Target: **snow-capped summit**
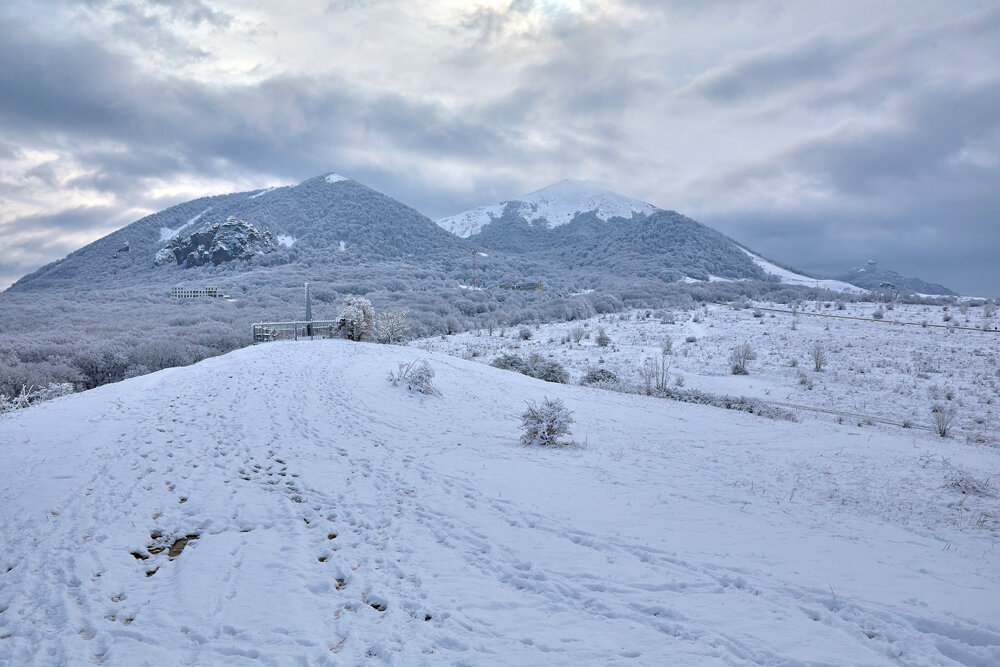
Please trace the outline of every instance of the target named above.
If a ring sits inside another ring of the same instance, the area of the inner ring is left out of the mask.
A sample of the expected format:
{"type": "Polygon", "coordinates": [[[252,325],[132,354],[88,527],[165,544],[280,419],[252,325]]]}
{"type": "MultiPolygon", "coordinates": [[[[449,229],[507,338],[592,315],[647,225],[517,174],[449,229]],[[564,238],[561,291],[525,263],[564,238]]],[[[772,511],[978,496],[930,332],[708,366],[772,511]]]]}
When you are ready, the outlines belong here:
{"type": "Polygon", "coordinates": [[[479,233],[487,225],[508,213],[524,219],[528,223],[536,225],[543,222],[551,228],[569,223],[581,214],[594,213],[597,218],[606,221],[615,217],[630,218],[635,214],[648,215],[659,209],[650,204],[609,191],[592,182],[564,180],[515,199],[480,207],[438,220],[438,224],[445,229],[461,237],[468,237],[479,233]]]}

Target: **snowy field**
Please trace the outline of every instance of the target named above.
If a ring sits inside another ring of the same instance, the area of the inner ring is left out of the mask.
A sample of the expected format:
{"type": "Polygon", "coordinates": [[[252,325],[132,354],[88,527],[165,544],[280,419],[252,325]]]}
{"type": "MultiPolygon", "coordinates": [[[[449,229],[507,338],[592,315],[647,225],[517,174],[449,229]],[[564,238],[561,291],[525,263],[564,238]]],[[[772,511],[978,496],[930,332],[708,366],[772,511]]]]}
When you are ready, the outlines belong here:
{"type": "MultiPolygon", "coordinates": [[[[1,665],[336,664],[580,665],[751,664],[1000,665],[1000,552],[997,548],[997,448],[924,431],[811,418],[794,424],[705,406],[542,381],[420,348],[318,340],[265,344],[0,415],[0,661],[1,665]],[[560,397],[574,414],[573,446],[555,449],[524,448],[518,441],[524,401],[560,397]],[[385,380],[398,363],[427,358],[442,396],[419,395],[385,380]]],[[[637,360],[642,335],[651,351],[665,332],[676,338],[673,357],[687,380],[720,389],[794,392],[794,400],[821,404],[847,382],[849,363],[866,365],[855,386],[874,397],[902,371],[857,353],[895,340],[896,328],[847,328],[802,316],[793,331],[789,319],[711,307],[694,320],[665,325],[633,320],[605,322],[615,348],[596,353],[622,368],[637,360]],[[800,389],[787,362],[809,339],[825,336],[840,343],[812,390],[800,389]],[[727,378],[724,362],[730,327],[751,338],[763,352],[747,377],[727,378]]],[[[977,332],[949,333],[912,327],[940,368],[930,381],[906,375],[922,402],[930,384],[976,388],[980,371],[963,356],[979,345],[995,360],[996,343],[977,332]]],[[[578,367],[577,350],[543,340],[565,324],[538,329],[535,338],[578,367]]],[[[984,393],[959,396],[974,416],[984,393]]]]}
{"type": "Polygon", "coordinates": [[[800,306],[793,316],[790,306],[764,303],[739,309],[714,304],[689,312],[636,311],[581,321],[530,326],[531,339],[521,340],[518,327],[421,340],[413,345],[487,363],[506,352],[526,356],[535,352],[564,365],[575,384],[592,368],[606,368],[625,381],[639,382],[639,367],[646,358],[662,360],[665,340],[671,349],[665,357],[673,385],[717,394],[756,397],[791,409],[801,419],[817,419],[865,427],[885,421],[898,426],[935,428],[935,405],[954,412],[951,435],[970,442],[1000,445],[1000,337],[998,316],[984,316],[985,309],[897,304],[845,303],[842,311],[835,304],[810,302],[800,306]],[[758,357],[748,365],[749,376],[733,376],[729,359],[734,346],[748,342],[758,357]],[[812,352],[818,344],[825,358],[822,371],[816,371],[812,352]],[[605,330],[612,344],[598,348],[596,341],[598,329],[605,330]],[[582,329],[585,337],[575,342],[573,330],[582,329]],[[875,310],[882,309],[882,321],[873,321],[875,310]]]}

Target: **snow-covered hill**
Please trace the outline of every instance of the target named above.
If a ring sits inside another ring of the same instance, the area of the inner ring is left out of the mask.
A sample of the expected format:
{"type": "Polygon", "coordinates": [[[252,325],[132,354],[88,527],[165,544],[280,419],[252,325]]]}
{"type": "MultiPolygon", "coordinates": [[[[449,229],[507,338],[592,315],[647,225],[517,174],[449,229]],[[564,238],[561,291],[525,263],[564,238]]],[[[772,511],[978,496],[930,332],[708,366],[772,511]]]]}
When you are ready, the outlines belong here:
{"type": "Polygon", "coordinates": [[[864,294],[867,290],[852,284],[837,280],[809,277],[781,267],[758,256],[744,249],[745,253],[767,274],[776,278],[781,282],[787,284],[828,290],[847,293],[864,294]]]}
{"type": "MultiPolygon", "coordinates": [[[[245,283],[266,273],[268,282],[277,283],[274,273],[299,274],[304,267],[321,266],[323,271],[312,271],[312,281],[324,282],[330,274],[336,280],[345,276],[344,264],[362,263],[369,268],[377,264],[419,263],[425,272],[428,263],[451,265],[472,253],[469,244],[445,232],[421,213],[369,187],[333,173],[308,179],[296,185],[196,199],[147,216],[16,281],[10,291],[75,290],[82,288],[138,288],[198,281],[222,284],[236,280],[245,283]],[[245,229],[237,229],[226,221],[235,217],[245,229]],[[285,239],[276,245],[270,239],[285,239]]],[[[287,282],[297,282],[298,275],[287,282]]]]}
{"type": "Polygon", "coordinates": [[[649,204],[614,193],[588,182],[564,180],[516,199],[480,207],[438,220],[438,224],[445,229],[461,237],[469,237],[480,233],[485,226],[507,214],[520,218],[531,224],[553,228],[570,223],[581,214],[592,213],[600,220],[607,221],[615,217],[630,218],[635,214],[648,215],[659,209],[649,204]]]}
{"type": "MultiPolygon", "coordinates": [[[[267,344],[0,415],[0,456],[7,472],[0,482],[0,664],[305,664],[356,664],[371,659],[398,664],[997,664],[1000,660],[1000,563],[995,533],[953,518],[957,491],[939,460],[972,477],[988,477],[996,471],[996,453],[918,432],[883,432],[814,422],[797,424],[649,398],[553,384],[413,348],[319,341],[267,344]],[[575,447],[555,450],[527,449],[517,443],[523,400],[560,397],[575,414],[575,447]],[[387,371],[420,357],[430,359],[442,397],[420,396],[385,381],[387,371]]],[[[969,498],[992,511],[995,497],[969,498]]]]}

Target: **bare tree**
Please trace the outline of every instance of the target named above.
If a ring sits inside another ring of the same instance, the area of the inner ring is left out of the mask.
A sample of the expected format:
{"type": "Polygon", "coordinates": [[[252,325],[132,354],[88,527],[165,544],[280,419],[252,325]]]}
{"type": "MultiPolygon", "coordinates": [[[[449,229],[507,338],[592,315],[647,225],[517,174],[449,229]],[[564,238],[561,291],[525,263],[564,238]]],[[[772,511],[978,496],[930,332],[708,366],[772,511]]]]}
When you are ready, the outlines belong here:
{"type": "Polygon", "coordinates": [[[732,374],[737,375],[748,375],[747,365],[751,361],[757,358],[756,352],[750,343],[743,343],[734,347],[730,356],[731,370],[732,374]]]}
{"type": "Polygon", "coordinates": [[[673,344],[672,339],[668,337],[664,339],[661,345],[661,353],[664,357],[673,353],[673,344]]]}
{"type": "Polygon", "coordinates": [[[584,336],[585,332],[584,328],[581,326],[576,326],[571,330],[570,334],[572,339],[574,343],[579,344],[584,336]]]}
{"type": "Polygon", "coordinates": [[[810,357],[814,363],[814,370],[818,372],[822,371],[824,366],[827,362],[827,358],[824,347],[821,342],[817,342],[810,348],[810,357]]]}
{"type": "Polygon", "coordinates": [[[376,339],[380,342],[391,344],[400,341],[409,329],[410,325],[408,314],[408,309],[388,309],[375,314],[374,323],[374,327],[376,339]]]}
{"type": "Polygon", "coordinates": [[[654,391],[660,392],[664,391],[668,388],[670,364],[664,355],[659,360],[652,358],[646,358],[639,369],[640,376],[643,381],[645,393],[648,395],[652,395],[654,391]]]}

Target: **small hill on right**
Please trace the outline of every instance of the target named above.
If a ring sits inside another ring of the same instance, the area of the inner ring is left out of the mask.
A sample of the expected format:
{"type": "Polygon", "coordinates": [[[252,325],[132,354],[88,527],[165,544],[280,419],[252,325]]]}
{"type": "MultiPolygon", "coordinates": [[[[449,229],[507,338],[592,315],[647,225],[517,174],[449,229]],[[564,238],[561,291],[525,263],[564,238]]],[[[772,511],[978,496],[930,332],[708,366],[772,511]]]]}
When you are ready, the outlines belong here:
{"type": "Polygon", "coordinates": [[[957,296],[956,292],[942,285],[928,282],[916,277],[905,277],[894,271],[880,267],[875,260],[870,260],[862,267],[856,267],[841,275],[835,276],[836,280],[846,282],[862,288],[875,291],[886,290],[891,290],[899,292],[932,295],[957,296]]]}

